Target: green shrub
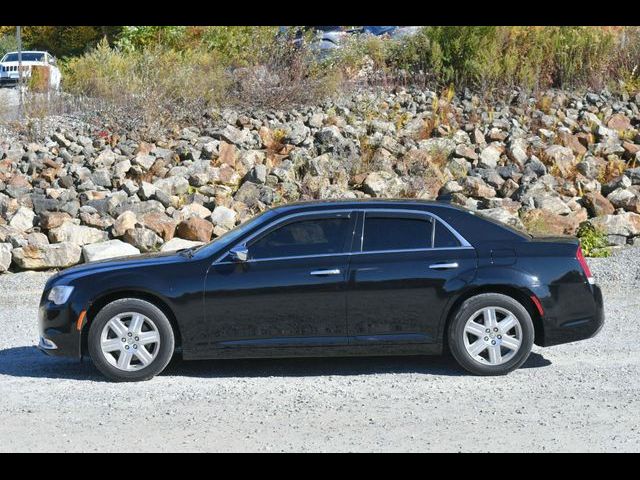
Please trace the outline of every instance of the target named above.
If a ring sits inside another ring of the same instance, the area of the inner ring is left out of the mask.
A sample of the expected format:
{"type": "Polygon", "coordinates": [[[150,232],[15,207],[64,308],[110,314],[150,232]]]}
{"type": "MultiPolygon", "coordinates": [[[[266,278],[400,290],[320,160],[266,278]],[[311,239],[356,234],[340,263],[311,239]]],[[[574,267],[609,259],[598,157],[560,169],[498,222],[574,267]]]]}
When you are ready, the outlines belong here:
{"type": "Polygon", "coordinates": [[[281,108],[309,102],[317,102],[333,92],[341,82],[333,70],[320,68],[308,49],[295,49],[289,42],[272,40],[258,56],[240,58],[210,45],[206,45],[202,37],[190,48],[176,49],[149,41],[152,31],[128,31],[132,47],[125,48],[123,43],[114,49],[104,40],[93,50],[79,57],[71,58],[61,63],[65,91],[82,100],[86,110],[98,110],[103,122],[107,117],[113,128],[122,127],[139,129],[144,126],[169,127],[177,126],[185,120],[197,121],[214,108],[230,105],[253,107],[281,108]]]}
{"type": "Polygon", "coordinates": [[[0,36],[0,58],[3,57],[6,53],[17,50],[17,41],[14,35],[7,34],[0,36]]]}
{"type": "Polygon", "coordinates": [[[608,257],[610,254],[610,249],[608,246],[607,238],[605,233],[597,229],[590,222],[584,222],[578,227],[577,236],[580,239],[580,243],[585,256],[590,257],[608,257]]]}
{"type": "MultiPolygon", "coordinates": [[[[489,91],[496,88],[518,86],[530,89],[542,89],[550,87],[603,87],[608,83],[611,72],[618,72],[620,50],[619,46],[620,34],[613,30],[602,27],[446,26],[423,27],[416,35],[390,43],[384,50],[384,59],[379,59],[377,63],[392,71],[405,71],[414,74],[422,72],[443,86],[453,82],[458,89],[467,86],[489,91]]],[[[631,54],[634,60],[626,59],[627,69],[631,72],[629,65],[639,58],[631,54]]],[[[637,28],[627,32],[627,36],[637,34],[637,28]]],[[[639,40],[635,38],[630,41],[637,44],[639,40]]]]}

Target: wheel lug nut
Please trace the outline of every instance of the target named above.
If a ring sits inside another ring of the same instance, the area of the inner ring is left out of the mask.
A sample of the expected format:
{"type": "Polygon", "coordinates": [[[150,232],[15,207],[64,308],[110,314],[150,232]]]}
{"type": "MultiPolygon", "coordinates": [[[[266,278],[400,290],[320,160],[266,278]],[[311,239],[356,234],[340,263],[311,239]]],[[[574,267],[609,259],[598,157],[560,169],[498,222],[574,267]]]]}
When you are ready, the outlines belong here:
{"type": "Polygon", "coordinates": [[[503,337],[501,335],[497,335],[497,338],[500,339],[503,337]]]}
{"type": "Polygon", "coordinates": [[[139,341],[139,337],[135,337],[135,341],[139,341]]]}
{"type": "Polygon", "coordinates": [[[498,330],[498,328],[496,327],[494,327],[494,331],[497,332],[498,330]]]}
{"type": "Polygon", "coordinates": [[[129,350],[127,349],[129,349],[129,345],[125,345],[125,349],[129,350]]]}
{"type": "Polygon", "coordinates": [[[495,345],[496,343],[496,341],[494,340],[490,342],[492,343],[490,344],[495,345]]]}
{"type": "Polygon", "coordinates": [[[126,338],[123,337],[122,340],[122,342],[126,342],[126,338]]]}
{"type": "Polygon", "coordinates": [[[131,331],[130,333],[129,331],[128,336],[131,337],[132,335],[131,331]]]}
{"type": "Polygon", "coordinates": [[[485,331],[487,332],[485,333],[490,333],[490,329],[487,328],[485,331]]]}
{"type": "Polygon", "coordinates": [[[134,349],[137,349],[137,345],[135,343],[133,346],[134,349]]]}
{"type": "Polygon", "coordinates": [[[484,340],[487,341],[489,340],[489,337],[484,337],[484,340]]]}

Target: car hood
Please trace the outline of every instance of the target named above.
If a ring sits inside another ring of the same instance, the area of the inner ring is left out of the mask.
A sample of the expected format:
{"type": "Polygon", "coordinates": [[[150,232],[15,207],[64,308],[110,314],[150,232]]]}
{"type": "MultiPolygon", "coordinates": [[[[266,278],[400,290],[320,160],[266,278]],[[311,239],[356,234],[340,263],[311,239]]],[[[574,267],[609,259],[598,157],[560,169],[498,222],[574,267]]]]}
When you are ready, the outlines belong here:
{"type": "Polygon", "coordinates": [[[176,252],[164,252],[162,253],[150,253],[95,261],[78,265],[62,270],[49,279],[49,284],[59,283],[73,280],[103,271],[111,271],[121,269],[131,269],[139,267],[147,267],[151,265],[163,265],[171,263],[188,261],[190,257],[176,252]]]}

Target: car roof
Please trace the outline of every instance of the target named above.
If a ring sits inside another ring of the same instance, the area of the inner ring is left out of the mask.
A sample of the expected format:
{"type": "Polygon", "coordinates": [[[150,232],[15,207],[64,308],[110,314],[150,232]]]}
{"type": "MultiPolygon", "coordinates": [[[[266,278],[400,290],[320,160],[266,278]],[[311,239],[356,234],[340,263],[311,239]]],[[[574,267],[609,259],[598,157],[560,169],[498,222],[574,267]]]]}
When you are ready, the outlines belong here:
{"type": "Polygon", "coordinates": [[[524,241],[529,240],[530,236],[512,227],[487,216],[479,215],[469,209],[443,201],[435,201],[415,199],[388,199],[372,198],[368,199],[351,199],[319,200],[295,202],[269,209],[277,217],[291,213],[298,213],[308,211],[334,209],[341,210],[370,208],[377,209],[387,208],[400,210],[412,207],[421,210],[426,210],[436,215],[449,224],[469,242],[473,245],[479,241],[489,240],[502,241],[524,241]]]}
{"type": "MultiPolygon", "coordinates": [[[[28,53],[40,53],[44,54],[49,52],[46,51],[30,50],[29,50],[23,50],[22,52],[23,54],[28,53]]],[[[15,54],[20,53],[17,51],[10,51],[12,52],[7,52],[7,54],[15,54]]]]}
{"type": "Polygon", "coordinates": [[[272,209],[281,212],[297,210],[297,211],[323,209],[325,208],[340,209],[379,208],[397,208],[399,209],[409,207],[431,207],[448,208],[456,210],[467,211],[463,208],[446,202],[414,199],[391,199],[370,198],[366,199],[337,199],[317,200],[294,202],[279,206],[272,209]]]}

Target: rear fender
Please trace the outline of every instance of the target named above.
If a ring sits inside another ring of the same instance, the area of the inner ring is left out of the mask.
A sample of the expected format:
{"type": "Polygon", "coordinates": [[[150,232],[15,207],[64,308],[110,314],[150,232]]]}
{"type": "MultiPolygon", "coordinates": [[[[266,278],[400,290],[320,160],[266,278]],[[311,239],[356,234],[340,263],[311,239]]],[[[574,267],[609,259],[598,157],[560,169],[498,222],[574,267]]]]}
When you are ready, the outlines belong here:
{"type": "Polygon", "coordinates": [[[478,268],[474,277],[464,288],[458,290],[457,295],[452,295],[440,319],[439,340],[444,341],[447,324],[451,316],[466,299],[480,293],[495,292],[515,296],[531,312],[535,324],[542,318],[530,298],[535,295],[541,302],[544,308],[544,300],[549,298],[549,289],[540,283],[540,278],[528,272],[519,269],[514,266],[506,266],[486,265],[478,268]]]}

